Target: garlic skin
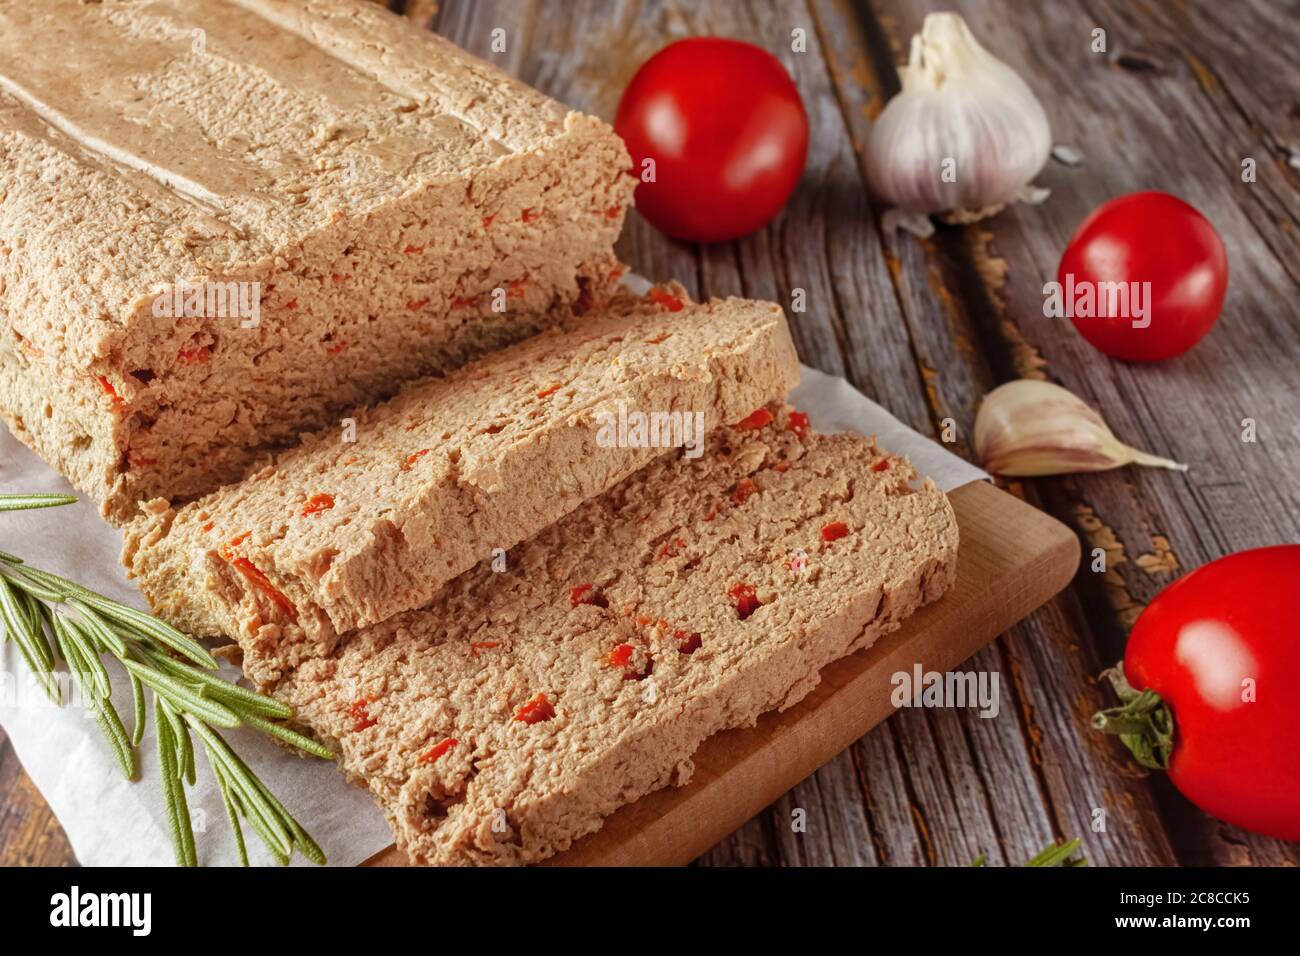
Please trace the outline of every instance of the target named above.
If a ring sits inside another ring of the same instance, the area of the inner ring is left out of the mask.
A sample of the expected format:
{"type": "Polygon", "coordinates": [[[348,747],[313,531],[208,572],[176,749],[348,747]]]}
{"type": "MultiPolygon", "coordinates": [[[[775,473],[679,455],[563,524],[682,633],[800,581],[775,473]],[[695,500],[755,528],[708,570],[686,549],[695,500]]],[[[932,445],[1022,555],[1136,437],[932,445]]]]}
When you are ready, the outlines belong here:
{"type": "Polygon", "coordinates": [[[991,215],[1012,201],[1040,202],[1048,191],[1031,186],[1031,180],[1044,167],[1052,148],[1049,119],[1036,97],[1015,71],[991,55],[975,39],[962,18],[954,13],[927,14],[921,33],[912,38],[908,66],[899,68],[903,88],[886,106],[871,129],[866,152],[868,178],[873,193],[897,207],[890,219],[929,232],[928,214],[948,213],[954,221],[967,222],[991,215]]]}
{"type": "Polygon", "coordinates": [[[1048,382],[1027,379],[1009,382],[987,394],[976,417],[974,443],[977,454],[988,472],[1014,477],[1033,477],[1110,470],[1130,463],[1186,471],[1187,465],[1142,452],[1118,441],[1102,418],[1072,392],[1048,382]]]}

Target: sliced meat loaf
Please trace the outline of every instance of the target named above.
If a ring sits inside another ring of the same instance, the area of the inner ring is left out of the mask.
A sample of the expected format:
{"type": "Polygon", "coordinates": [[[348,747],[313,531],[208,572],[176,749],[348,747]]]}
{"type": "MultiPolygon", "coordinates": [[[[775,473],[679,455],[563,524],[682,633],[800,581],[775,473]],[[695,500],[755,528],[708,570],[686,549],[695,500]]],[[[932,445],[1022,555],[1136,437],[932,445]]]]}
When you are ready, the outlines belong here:
{"type": "Polygon", "coordinates": [[[285,667],[328,652],[338,635],[426,603],[444,583],[500,550],[511,548],[682,441],[702,443],[704,433],[785,396],[798,380],[798,363],[783,313],[776,304],[730,299],[692,305],[676,287],[641,298],[623,295],[598,314],[490,356],[451,375],[413,387],[379,408],[355,413],[355,436],[337,428],[319,433],[248,478],[175,510],[159,499],[126,532],[125,562],[156,613],[192,634],[235,637],[245,646],[245,670],[259,683],[274,680],[285,667]],[[639,436],[632,431],[639,414],[670,426],[639,436]],[[619,441],[620,420],[629,425],[619,441]]]}
{"type": "Polygon", "coordinates": [[[623,143],[605,123],[569,110],[443,40],[372,4],[294,0],[110,2],[0,2],[0,413],[16,435],[102,505],[114,522],[133,516],[138,499],[198,495],[239,477],[262,449],[284,444],[357,404],[390,396],[403,380],[443,370],[544,328],[560,307],[600,299],[620,269],[611,251],[635,182],[623,143]]]}
{"type": "Polygon", "coordinates": [[[274,688],[309,726],[337,749],[343,770],[370,788],[391,819],[399,844],[414,862],[438,864],[520,864],[541,860],[598,828],[606,815],[649,792],[690,778],[692,753],[710,734],[751,723],[763,712],[791,707],[817,685],[819,669],[898,627],[916,608],[941,596],[954,580],[959,533],[946,497],[929,481],[918,482],[910,465],[857,435],[814,435],[803,417],[778,408],[770,425],[751,417],[744,428],[719,430],[704,458],[664,457],[512,551],[506,573],[480,567],[450,582],[427,607],[349,636],[332,656],[303,664],[274,688]]]}

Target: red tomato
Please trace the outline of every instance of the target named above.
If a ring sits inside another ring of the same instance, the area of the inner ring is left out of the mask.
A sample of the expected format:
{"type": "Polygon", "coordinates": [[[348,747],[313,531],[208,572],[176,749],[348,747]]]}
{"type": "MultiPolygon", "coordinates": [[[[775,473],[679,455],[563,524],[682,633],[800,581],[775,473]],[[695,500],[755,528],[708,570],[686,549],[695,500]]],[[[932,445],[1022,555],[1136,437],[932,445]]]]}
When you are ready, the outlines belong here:
{"type": "MultiPolygon", "coordinates": [[[[1228,269],[1224,246],[1214,227],[1195,208],[1176,197],[1160,192],[1142,192],[1125,195],[1102,205],[1085,220],[1068,244],[1058,269],[1058,281],[1063,288],[1085,289],[1086,282],[1095,296],[1104,283],[1125,283],[1130,290],[1141,288],[1132,283],[1149,283],[1143,318],[1137,318],[1133,298],[1122,315],[1080,316],[1068,311],[1076,328],[1091,344],[1113,358],[1134,361],[1157,361],[1181,355],[1203,338],[1219,318],[1226,290],[1228,269]],[[1146,327],[1134,327],[1135,320],[1146,327]]],[[[1067,291],[1066,306],[1073,300],[1067,291]]]]}
{"type": "Polygon", "coordinates": [[[614,126],[635,160],[634,174],[643,179],[635,193],[636,209],[664,233],[677,238],[705,242],[729,240],[761,228],[782,208],[800,178],[807,152],[808,122],[798,91],[777,58],[757,46],[730,39],[699,37],[675,42],[651,57],[634,76],[619,104],[614,126]],[[655,182],[644,182],[643,159],[654,159],[655,182]]]}
{"type": "Polygon", "coordinates": [[[1289,840],[1300,840],[1300,700],[1300,630],[1295,611],[1296,588],[1300,583],[1300,544],[1249,550],[1221,558],[1183,577],[1162,591],[1140,616],[1128,638],[1123,671],[1133,691],[1153,690],[1163,705],[1147,711],[1130,697],[1127,715],[1123,706],[1103,715],[1137,717],[1146,744],[1154,743],[1159,767],[1160,738],[1164,737],[1169,778],[1190,801],[1218,818],[1256,832],[1289,840]]]}

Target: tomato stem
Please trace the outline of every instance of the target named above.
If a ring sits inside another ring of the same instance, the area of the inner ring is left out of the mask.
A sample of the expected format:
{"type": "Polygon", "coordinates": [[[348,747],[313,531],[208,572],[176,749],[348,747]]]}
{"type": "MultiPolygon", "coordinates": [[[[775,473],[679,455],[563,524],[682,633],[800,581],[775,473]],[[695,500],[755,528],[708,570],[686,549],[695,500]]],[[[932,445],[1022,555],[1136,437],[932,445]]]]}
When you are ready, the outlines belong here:
{"type": "Polygon", "coordinates": [[[1174,721],[1172,711],[1154,690],[1137,691],[1127,682],[1121,663],[1103,673],[1110,681],[1121,702],[1119,706],[1098,711],[1092,718],[1092,728],[1105,733],[1117,735],[1142,766],[1157,770],[1168,770],[1174,742],[1174,721]]]}

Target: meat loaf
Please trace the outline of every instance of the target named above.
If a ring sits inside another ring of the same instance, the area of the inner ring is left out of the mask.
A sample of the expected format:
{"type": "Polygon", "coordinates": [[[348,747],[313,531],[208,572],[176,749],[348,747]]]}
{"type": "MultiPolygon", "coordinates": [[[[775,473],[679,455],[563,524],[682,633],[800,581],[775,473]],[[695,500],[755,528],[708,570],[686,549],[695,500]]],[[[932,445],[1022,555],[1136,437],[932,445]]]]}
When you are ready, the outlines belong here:
{"type": "Polygon", "coordinates": [[[126,532],[125,560],[155,612],[189,633],[239,638],[245,645],[245,670],[260,683],[275,679],[286,665],[329,652],[337,635],[425,604],[442,585],[499,549],[506,550],[617,483],[670,447],[692,445],[699,456],[706,432],[785,396],[798,380],[798,363],[781,308],[774,304],[731,299],[691,305],[679,287],[653,290],[647,298],[620,295],[609,307],[562,331],[551,330],[453,373],[409,389],[377,409],[355,413],[355,436],[334,428],[317,434],[239,484],[231,485],[176,510],[157,499],[126,532]]]}
{"type": "Polygon", "coordinates": [[[138,499],[199,495],[240,475],[261,448],[282,444],[358,403],[393,394],[400,380],[442,370],[547,326],[554,308],[599,298],[620,269],[611,251],[635,183],[623,143],[605,123],[571,111],[389,11],[345,0],[0,1],[0,412],[16,434],[119,520],[133,516],[138,499]]]}
{"type": "Polygon", "coordinates": [[[343,770],[370,788],[391,819],[399,846],[418,864],[527,864],[564,849],[624,803],[691,776],[693,751],[710,735],[796,703],[818,683],[820,668],[891,631],[919,606],[938,598],[953,582],[959,532],[948,499],[928,480],[918,482],[910,465],[857,435],[814,435],[803,416],[775,408],[769,425],[762,414],[716,434],[705,457],[664,457],[514,550],[504,575],[481,566],[446,585],[428,607],[354,633],[330,657],[303,664],[274,689],[320,736],[336,747],[343,770]]]}

